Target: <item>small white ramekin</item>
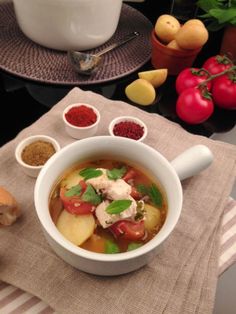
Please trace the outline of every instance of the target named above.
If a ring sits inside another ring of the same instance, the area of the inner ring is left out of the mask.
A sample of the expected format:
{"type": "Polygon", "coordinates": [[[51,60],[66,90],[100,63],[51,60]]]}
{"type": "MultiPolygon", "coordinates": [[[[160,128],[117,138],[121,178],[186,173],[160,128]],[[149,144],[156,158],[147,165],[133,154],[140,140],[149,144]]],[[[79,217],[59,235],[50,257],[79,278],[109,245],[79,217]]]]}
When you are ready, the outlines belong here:
{"type": "Polygon", "coordinates": [[[108,128],[110,136],[118,136],[116,135],[115,135],[113,130],[114,130],[115,125],[121,122],[126,122],[124,121],[133,122],[139,125],[143,128],[143,134],[139,139],[135,140],[141,142],[142,140],[143,142],[146,137],[148,132],[146,124],[138,118],[131,116],[121,116],[113,119],[110,123],[108,128]]]}
{"type": "Polygon", "coordinates": [[[53,138],[49,136],[43,135],[34,135],[26,138],[19,142],[15,150],[15,157],[18,163],[22,168],[22,169],[26,175],[33,177],[37,177],[40,171],[43,167],[44,165],[37,166],[33,166],[26,163],[22,160],[22,153],[25,147],[29,145],[34,142],[39,141],[39,140],[51,143],[54,147],[56,152],[60,150],[60,146],[58,142],[53,138]]]}
{"type": "Polygon", "coordinates": [[[94,136],[96,134],[100,120],[100,114],[96,107],[93,106],[86,103],[75,103],[66,107],[63,112],[62,115],[65,127],[66,132],[72,137],[76,139],[82,139],[88,137],[94,136]],[[84,127],[80,127],[73,125],[67,121],[66,117],[65,116],[66,114],[71,108],[76,107],[82,106],[83,105],[92,109],[95,113],[97,117],[97,119],[95,123],[89,126],[84,127]]]}

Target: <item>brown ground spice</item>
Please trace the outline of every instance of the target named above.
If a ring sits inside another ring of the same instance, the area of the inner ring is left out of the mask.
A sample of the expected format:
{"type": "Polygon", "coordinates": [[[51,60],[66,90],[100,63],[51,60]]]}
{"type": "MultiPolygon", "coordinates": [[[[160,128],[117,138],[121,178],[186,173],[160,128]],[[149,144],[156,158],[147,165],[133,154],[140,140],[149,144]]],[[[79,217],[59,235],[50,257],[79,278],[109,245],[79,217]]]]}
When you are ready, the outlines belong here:
{"type": "Polygon", "coordinates": [[[27,164],[33,166],[37,166],[44,165],[49,158],[56,152],[54,146],[50,143],[45,141],[39,140],[28,145],[23,149],[22,154],[21,156],[23,161],[27,164]]]}

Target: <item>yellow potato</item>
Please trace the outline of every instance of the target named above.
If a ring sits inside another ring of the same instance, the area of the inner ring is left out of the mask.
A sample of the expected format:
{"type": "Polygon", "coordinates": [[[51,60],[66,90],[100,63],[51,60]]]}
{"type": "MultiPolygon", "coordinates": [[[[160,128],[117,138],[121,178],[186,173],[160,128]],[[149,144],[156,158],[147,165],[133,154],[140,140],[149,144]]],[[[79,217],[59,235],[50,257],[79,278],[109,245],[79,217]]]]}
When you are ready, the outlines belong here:
{"type": "Polygon", "coordinates": [[[197,49],[201,47],[207,42],[208,38],[208,32],[206,28],[198,25],[189,25],[185,24],[187,25],[183,25],[176,35],[175,39],[178,45],[179,46],[184,49],[197,49]]]}
{"type": "Polygon", "coordinates": [[[79,175],[79,173],[81,169],[80,170],[76,170],[74,171],[65,178],[67,179],[62,180],[61,186],[66,188],[69,189],[74,186],[78,184],[83,178],[83,177],[79,175]]]}
{"type": "Polygon", "coordinates": [[[126,96],[133,102],[137,104],[147,106],[147,105],[151,105],[154,101],[156,97],[156,92],[154,88],[151,83],[150,83],[144,79],[143,79],[138,78],[140,79],[138,79],[134,81],[126,87],[125,92],[126,96]]]}
{"type": "Polygon", "coordinates": [[[154,27],[156,35],[157,35],[160,40],[164,43],[168,43],[175,38],[175,34],[179,31],[180,28],[180,24],[178,20],[173,16],[166,14],[162,15],[156,20],[155,27],[154,27]]]}
{"type": "Polygon", "coordinates": [[[196,25],[200,26],[205,27],[204,23],[200,20],[198,19],[191,19],[187,21],[183,24],[186,26],[187,25],[196,25]]]}
{"type": "Polygon", "coordinates": [[[62,234],[65,238],[77,246],[82,244],[84,242],[92,235],[95,228],[95,220],[92,214],[84,215],[75,215],[71,214],[65,210],[63,210],[59,217],[56,225],[58,229],[62,234]]]}
{"type": "Polygon", "coordinates": [[[139,78],[144,79],[151,83],[152,84],[154,88],[156,88],[160,86],[165,82],[167,78],[168,70],[166,69],[157,69],[155,70],[146,71],[140,72],[138,74],[139,78]]]}
{"type": "Polygon", "coordinates": [[[182,48],[177,44],[176,40],[173,40],[167,44],[167,47],[181,51],[185,51],[187,50],[182,48]]]}
{"type": "Polygon", "coordinates": [[[152,206],[148,204],[145,204],[145,208],[144,206],[145,212],[145,218],[144,223],[145,227],[148,231],[152,231],[159,225],[161,221],[160,222],[161,216],[160,211],[159,209],[152,206]]]}

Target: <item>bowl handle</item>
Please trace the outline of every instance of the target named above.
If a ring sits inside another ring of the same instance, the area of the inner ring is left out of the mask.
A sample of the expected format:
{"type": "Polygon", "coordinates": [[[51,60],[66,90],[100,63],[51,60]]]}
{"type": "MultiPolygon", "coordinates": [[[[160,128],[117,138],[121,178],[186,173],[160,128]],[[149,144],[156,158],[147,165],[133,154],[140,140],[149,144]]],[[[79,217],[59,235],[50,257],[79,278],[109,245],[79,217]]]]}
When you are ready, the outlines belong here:
{"type": "Polygon", "coordinates": [[[173,160],[172,160],[171,164],[177,173],[179,177],[180,180],[183,180],[196,174],[202,171],[208,167],[209,167],[213,160],[213,155],[209,148],[207,146],[203,145],[194,145],[196,146],[191,147],[179,155],[173,160]]]}

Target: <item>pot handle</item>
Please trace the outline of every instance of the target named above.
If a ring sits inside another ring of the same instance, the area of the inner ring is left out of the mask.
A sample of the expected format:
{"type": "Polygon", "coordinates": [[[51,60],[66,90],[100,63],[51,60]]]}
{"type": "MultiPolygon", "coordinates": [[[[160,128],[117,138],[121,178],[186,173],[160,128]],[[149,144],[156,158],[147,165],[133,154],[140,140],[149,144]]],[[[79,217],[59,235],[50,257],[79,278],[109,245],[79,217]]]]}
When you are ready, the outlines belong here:
{"type": "Polygon", "coordinates": [[[179,177],[180,180],[183,180],[187,178],[195,175],[207,168],[212,163],[213,159],[213,155],[209,148],[207,146],[203,145],[196,145],[192,147],[191,147],[178,156],[173,160],[172,160],[171,164],[177,173],[179,177]]]}

